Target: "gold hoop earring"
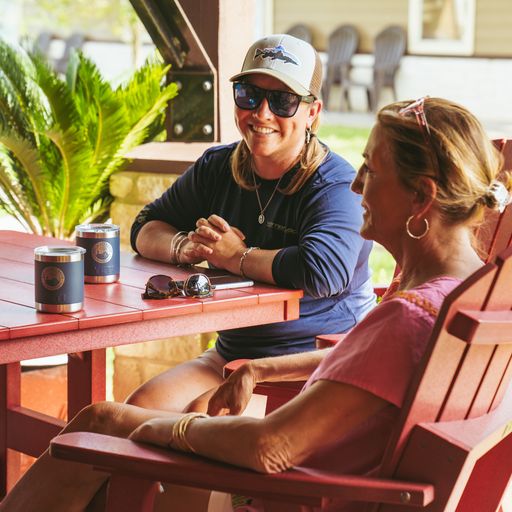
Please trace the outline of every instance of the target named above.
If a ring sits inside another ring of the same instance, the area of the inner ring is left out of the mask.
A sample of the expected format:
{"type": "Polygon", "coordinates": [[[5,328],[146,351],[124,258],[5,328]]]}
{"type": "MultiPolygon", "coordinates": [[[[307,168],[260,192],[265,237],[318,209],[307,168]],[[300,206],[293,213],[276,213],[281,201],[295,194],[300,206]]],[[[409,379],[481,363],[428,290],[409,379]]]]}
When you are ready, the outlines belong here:
{"type": "Polygon", "coordinates": [[[428,233],[430,228],[429,224],[428,219],[424,218],[425,225],[425,229],[423,233],[419,235],[416,235],[411,232],[409,227],[410,221],[415,217],[412,215],[407,219],[406,224],[406,231],[409,236],[414,239],[421,239],[428,233]]]}

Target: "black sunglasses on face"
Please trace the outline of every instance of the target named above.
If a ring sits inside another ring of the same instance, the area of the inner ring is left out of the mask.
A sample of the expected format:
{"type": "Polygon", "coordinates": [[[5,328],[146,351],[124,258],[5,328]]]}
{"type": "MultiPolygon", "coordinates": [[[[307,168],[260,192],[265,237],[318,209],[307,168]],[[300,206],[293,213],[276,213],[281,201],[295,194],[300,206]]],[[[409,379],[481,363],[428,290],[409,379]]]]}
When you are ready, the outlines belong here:
{"type": "Polygon", "coordinates": [[[237,107],[244,110],[255,110],[259,107],[264,98],[266,98],[271,112],[280,117],[288,118],[295,115],[301,102],[311,103],[315,101],[314,95],[301,96],[291,92],[264,89],[248,83],[236,82],[233,85],[234,100],[237,107]]]}
{"type": "Polygon", "coordinates": [[[175,281],[172,277],[164,275],[155,275],[150,277],[147,282],[145,291],[141,296],[145,299],[164,299],[172,297],[182,296],[198,298],[212,297],[214,288],[206,274],[198,273],[190,275],[185,281],[175,281]]]}

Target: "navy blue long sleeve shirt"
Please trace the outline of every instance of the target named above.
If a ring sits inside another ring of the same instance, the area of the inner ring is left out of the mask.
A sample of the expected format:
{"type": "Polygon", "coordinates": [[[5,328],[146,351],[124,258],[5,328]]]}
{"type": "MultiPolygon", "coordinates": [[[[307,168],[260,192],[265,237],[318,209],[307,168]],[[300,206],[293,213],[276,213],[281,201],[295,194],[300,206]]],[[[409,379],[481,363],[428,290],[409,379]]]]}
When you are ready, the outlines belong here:
{"type": "MultiPolygon", "coordinates": [[[[183,231],[194,230],[196,219],[214,214],[221,216],[231,225],[239,228],[246,235],[245,244],[266,249],[281,249],[273,260],[272,273],[276,284],[283,287],[302,289],[305,295],[300,304],[300,318],[293,321],[220,331],[216,346],[220,354],[227,359],[263,357],[314,349],[314,337],[319,334],[343,332],[350,328],[375,305],[368,264],[371,243],[362,239],[359,232],[362,221],[362,209],[359,197],[349,189],[356,173],[349,163],[330,151],[317,170],[299,191],[292,195],[285,195],[277,191],[265,211],[265,223],[258,224],[260,209],[255,191],[244,190],[235,183],[231,173],[230,158],[236,144],[209,149],[159,198],[148,205],[141,211],[132,227],[131,239],[133,249],[139,229],[149,220],[162,220],[183,231]]],[[[260,180],[259,194],[263,206],[267,203],[277,184],[277,180],[260,180]]],[[[280,188],[284,188],[299,168],[295,166],[281,179],[280,188]]]]}

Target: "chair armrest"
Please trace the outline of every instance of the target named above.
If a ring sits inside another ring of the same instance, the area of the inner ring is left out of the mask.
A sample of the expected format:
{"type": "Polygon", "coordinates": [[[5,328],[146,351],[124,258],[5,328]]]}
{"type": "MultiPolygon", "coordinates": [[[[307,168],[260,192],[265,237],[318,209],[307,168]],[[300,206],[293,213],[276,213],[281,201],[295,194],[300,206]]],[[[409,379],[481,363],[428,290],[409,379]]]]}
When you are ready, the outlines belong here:
{"type": "Polygon", "coordinates": [[[338,334],[334,334],[320,335],[315,338],[315,344],[317,349],[322,349],[332,347],[342,340],[346,335],[346,333],[340,333],[338,334]]]}
{"type": "Polygon", "coordinates": [[[201,488],[284,501],[292,503],[319,504],[322,498],[335,498],[358,501],[425,506],[433,501],[434,489],[431,484],[406,482],[338,474],[304,467],[299,467],[280,473],[268,475],[209,460],[201,457],[158,448],[124,439],[92,433],[75,432],[63,434],[53,439],[50,445],[50,454],[56,458],[92,465],[99,470],[135,476],[142,479],[160,481],[201,488]]]}
{"type": "Polygon", "coordinates": [[[226,378],[230,375],[235,371],[246,363],[250,361],[250,359],[238,359],[230,361],[223,367],[223,377],[226,378]]]}
{"type": "Polygon", "coordinates": [[[388,287],[385,285],[377,285],[375,286],[374,287],[374,293],[375,293],[377,297],[377,301],[379,301],[383,296],[387,290],[388,287]]]}

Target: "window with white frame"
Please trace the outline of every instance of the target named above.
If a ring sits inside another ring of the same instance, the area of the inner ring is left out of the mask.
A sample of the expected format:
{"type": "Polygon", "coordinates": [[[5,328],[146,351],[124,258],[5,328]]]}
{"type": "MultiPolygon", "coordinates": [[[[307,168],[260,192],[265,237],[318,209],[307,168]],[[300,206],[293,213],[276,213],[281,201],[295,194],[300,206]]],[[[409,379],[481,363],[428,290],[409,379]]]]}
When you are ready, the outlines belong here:
{"type": "Polygon", "coordinates": [[[425,54],[472,55],[474,50],[475,0],[409,0],[409,31],[408,52],[414,54],[425,54]]]}

